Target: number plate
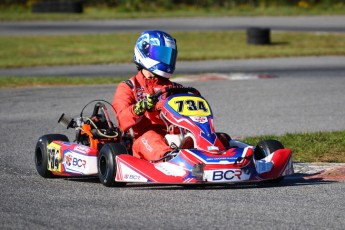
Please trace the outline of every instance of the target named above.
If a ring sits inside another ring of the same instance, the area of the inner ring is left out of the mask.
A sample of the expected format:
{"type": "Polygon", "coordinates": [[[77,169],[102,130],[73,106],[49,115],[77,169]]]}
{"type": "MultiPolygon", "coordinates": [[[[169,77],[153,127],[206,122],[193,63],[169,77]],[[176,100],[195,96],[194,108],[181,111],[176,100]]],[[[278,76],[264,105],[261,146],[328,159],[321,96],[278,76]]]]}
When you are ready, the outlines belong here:
{"type": "Polygon", "coordinates": [[[211,111],[209,106],[207,102],[203,98],[190,96],[178,96],[180,97],[175,97],[171,99],[168,103],[171,108],[181,115],[186,116],[207,116],[211,115],[211,111]]]}

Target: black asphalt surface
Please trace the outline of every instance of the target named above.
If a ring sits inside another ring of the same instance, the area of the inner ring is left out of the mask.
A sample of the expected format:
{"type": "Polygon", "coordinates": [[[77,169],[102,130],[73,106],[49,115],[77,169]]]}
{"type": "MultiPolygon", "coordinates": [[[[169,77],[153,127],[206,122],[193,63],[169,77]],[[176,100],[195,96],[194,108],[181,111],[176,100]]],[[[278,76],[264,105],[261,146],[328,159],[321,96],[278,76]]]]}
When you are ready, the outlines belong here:
{"type": "MultiPolygon", "coordinates": [[[[99,98],[111,101],[116,85],[104,86],[7,89],[0,89],[1,106],[0,119],[2,137],[0,143],[0,194],[0,229],[7,229],[135,229],[306,229],[342,229],[345,224],[344,212],[345,202],[343,194],[345,183],[331,181],[309,180],[293,177],[276,186],[252,184],[206,187],[197,187],[129,185],[123,188],[107,188],[100,184],[97,179],[43,179],[36,173],[33,158],[35,144],[39,136],[49,133],[64,133],[73,141],[74,131],[66,129],[56,122],[63,111],[72,116],[78,116],[82,107],[90,100],[99,98]]],[[[299,73],[293,77],[285,76],[267,79],[227,81],[189,82],[188,85],[198,88],[211,105],[214,113],[216,130],[228,132],[234,137],[263,134],[275,134],[324,130],[345,130],[344,92],[345,72],[334,72],[326,74],[306,75],[299,73]]]]}
{"type": "MultiPolygon", "coordinates": [[[[236,73],[260,73],[281,75],[281,73],[286,74],[288,71],[292,73],[297,72],[317,73],[319,71],[338,71],[342,72],[345,68],[345,57],[339,56],[330,56],[326,57],[301,57],[279,58],[256,59],[240,60],[225,60],[193,61],[177,61],[175,75],[213,73],[223,73],[227,74],[236,73]]],[[[69,66],[40,67],[9,69],[0,69],[0,76],[67,76],[71,77],[75,76],[94,77],[104,76],[113,77],[118,77],[131,76],[136,73],[136,68],[134,64],[111,64],[107,65],[91,65],[69,66]]]]}
{"type": "MultiPolygon", "coordinates": [[[[88,102],[94,99],[104,99],[111,102],[116,85],[96,86],[23,88],[17,89],[0,89],[1,108],[0,113],[1,134],[0,145],[1,149],[0,160],[0,229],[195,229],[343,229],[345,225],[345,202],[343,192],[345,188],[345,183],[315,179],[302,179],[303,173],[286,179],[280,185],[244,184],[222,186],[190,187],[131,184],[123,188],[105,188],[95,178],[83,179],[43,179],[36,172],[33,159],[35,145],[39,136],[49,133],[64,133],[73,141],[74,132],[66,129],[57,123],[59,116],[64,112],[77,117],[82,107],[88,102]]],[[[215,69],[222,69],[224,73],[238,72],[245,73],[265,72],[275,77],[266,79],[227,81],[188,82],[183,84],[197,87],[213,108],[216,131],[226,131],[233,137],[315,131],[338,130],[345,130],[345,95],[344,90],[345,80],[344,57],[302,58],[236,61],[221,63],[211,61],[210,65],[220,65],[215,69]]],[[[204,66],[204,62],[186,63],[190,73],[196,72],[204,66]]],[[[113,66],[109,66],[108,72],[113,71],[113,66]]],[[[104,68],[90,66],[90,72],[95,68],[104,68]]],[[[212,68],[204,68],[207,72],[212,68]]]]}
{"type": "Polygon", "coordinates": [[[316,16],[310,17],[298,16],[296,17],[227,17],[193,18],[141,19],[124,19],[108,20],[86,21],[62,21],[30,22],[4,22],[0,23],[0,35],[16,35],[61,34],[80,34],[103,33],[132,32],[140,33],[145,30],[152,29],[161,29],[169,32],[176,31],[210,31],[233,30],[244,30],[251,27],[262,27],[269,28],[274,31],[298,31],[321,32],[345,32],[345,16],[316,16]]]}

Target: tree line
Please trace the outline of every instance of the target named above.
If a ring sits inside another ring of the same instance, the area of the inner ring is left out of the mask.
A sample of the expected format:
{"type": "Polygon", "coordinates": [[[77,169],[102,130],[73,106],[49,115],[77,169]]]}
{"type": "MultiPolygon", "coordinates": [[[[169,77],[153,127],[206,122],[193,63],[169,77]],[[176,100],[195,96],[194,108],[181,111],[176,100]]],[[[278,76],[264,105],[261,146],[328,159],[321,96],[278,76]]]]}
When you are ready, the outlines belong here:
{"type": "Polygon", "coordinates": [[[90,6],[94,6],[101,5],[111,7],[125,7],[129,8],[133,7],[135,8],[139,6],[144,7],[146,6],[151,7],[172,8],[177,7],[190,6],[203,8],[212,7],[226,7],[228,8],[242,6],[260,7],[283,6],[297,6],[304,5],[312,7],[318,5],[330,6],[344,3],[344,0],[154,0],[156,1],[150,0],[0,0],[0,5],[6,6],[7,5],[24,5],[29,6],[34,3],[39,2],[46,2],[53,1],[66,2],[77,1],[81,2],[85,5],[90,6]]]}

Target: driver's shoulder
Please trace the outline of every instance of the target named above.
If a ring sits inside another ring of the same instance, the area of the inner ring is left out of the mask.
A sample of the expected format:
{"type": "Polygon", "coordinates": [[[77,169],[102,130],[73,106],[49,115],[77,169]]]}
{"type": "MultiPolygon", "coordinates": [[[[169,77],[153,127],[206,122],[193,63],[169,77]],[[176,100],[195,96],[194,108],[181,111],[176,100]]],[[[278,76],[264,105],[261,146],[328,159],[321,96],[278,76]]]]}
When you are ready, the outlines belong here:
{"type": "Polygon", "coordinates": [[[183,85],[176,82],[173,82],[171,81],[173,87],[181,87],[182,89],[183,85]]]}
{"type": "Polygon", "coordinates": [[[132,91],[134,89],[135,85],[134,86],[134,81],[130,79],[120,82],[124,84],[121,85],[126,86],[124,85],[128,86],[132,91]]]}

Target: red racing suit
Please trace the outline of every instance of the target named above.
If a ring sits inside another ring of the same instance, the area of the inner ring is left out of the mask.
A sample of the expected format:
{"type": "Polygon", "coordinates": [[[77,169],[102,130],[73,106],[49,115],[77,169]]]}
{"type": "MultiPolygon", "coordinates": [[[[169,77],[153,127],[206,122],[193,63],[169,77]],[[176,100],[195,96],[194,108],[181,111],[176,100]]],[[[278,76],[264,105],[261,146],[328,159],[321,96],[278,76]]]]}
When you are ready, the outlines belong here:
{"type": "Polygon", "coordinates": [[[174,84],[168,79],[161,77],[157,77],[153,79],[147,79],[140,70],[137,74],[128,80],[119,84],[115,93],[112,104],[115,110],[116,116],[119,124],[119,128],[123,131],[128,131],[131,127],[134,134],[133,151],[133,155],[139,158],[150,160],[157,160],[163,156],[166,153],[172,150],[166,143],[163,136],[166,134],[166,127],[162,120],[159,117],[159,113],[155,111],[150,112],[146,111],[143,115],[139,116],[134,113],[133,108],[136,102],[146,99],[146,94],[152,94],[167,86],[171,86],[174,84]]]}

